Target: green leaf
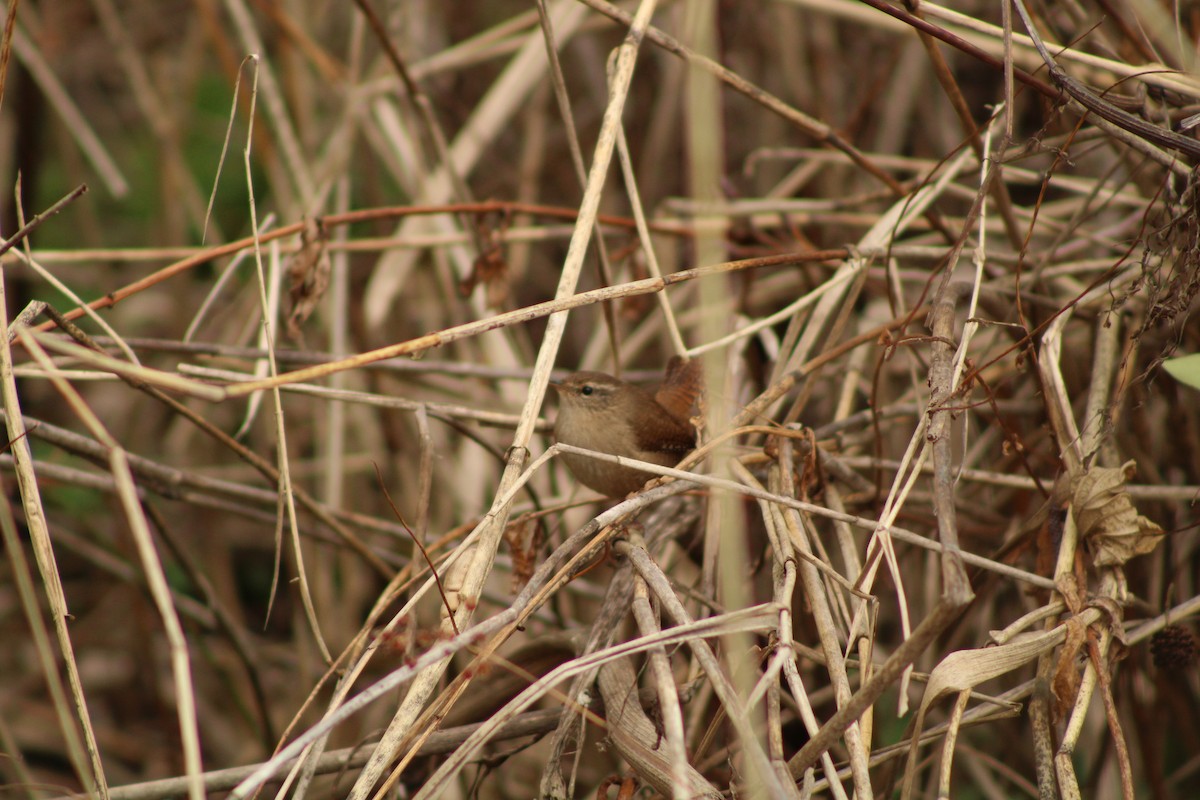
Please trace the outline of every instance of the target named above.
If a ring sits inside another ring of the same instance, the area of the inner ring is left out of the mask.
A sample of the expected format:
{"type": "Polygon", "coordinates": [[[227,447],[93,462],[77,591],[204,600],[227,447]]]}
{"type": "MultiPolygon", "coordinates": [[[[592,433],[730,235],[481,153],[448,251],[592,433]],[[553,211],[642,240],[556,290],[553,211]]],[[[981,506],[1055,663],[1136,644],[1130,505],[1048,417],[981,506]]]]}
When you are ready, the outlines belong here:
{"type": "Polygon", "coordinates": [[[1164,360],[1163,366],[1169,374],[1177,380],[1200,391],[1200,353],[1164,360]]]}

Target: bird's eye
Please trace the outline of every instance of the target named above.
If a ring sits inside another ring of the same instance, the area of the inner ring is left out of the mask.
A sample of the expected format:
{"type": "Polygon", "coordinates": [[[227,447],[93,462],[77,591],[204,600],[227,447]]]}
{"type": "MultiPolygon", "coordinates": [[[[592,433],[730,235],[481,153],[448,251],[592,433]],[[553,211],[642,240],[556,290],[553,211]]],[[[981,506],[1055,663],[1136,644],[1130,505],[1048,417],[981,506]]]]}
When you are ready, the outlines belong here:
{"type": "Polygon", "coordinates": [[[585,385],[581,387],[581,393],[585,396],[589,396],[593,394],[594,388],[590,385],[585,385]]]}

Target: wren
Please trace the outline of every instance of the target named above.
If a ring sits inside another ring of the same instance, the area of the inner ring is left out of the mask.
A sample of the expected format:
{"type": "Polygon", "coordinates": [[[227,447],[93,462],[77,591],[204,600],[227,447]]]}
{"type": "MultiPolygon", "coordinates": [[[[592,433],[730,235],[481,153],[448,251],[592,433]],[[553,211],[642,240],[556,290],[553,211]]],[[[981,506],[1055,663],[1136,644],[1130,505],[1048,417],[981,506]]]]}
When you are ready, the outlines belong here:
{"type": "MultiPolygon", "coordinates": [[[[673,360],[663,386],[656,395],[640,387],[601,372],[578,372],[553,385],[561,398],[555,428],[555,441],[586,449],[639,460],[667,467],[675,466],[695,445],[695,432],[686,415],[699,390],[699,363],[673,360]]],[[[606,496],[621,497],[638,490],[655,475],[648,472],[578,454],[563,453],[562,457],[572,474],[583,484],[606,496]]]]}

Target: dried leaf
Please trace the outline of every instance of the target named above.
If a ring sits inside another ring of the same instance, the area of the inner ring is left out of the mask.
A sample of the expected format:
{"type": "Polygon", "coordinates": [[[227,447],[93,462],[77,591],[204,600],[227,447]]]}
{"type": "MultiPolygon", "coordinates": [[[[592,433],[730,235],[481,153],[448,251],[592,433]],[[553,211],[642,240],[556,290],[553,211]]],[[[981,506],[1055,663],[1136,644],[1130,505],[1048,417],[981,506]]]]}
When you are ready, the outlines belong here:
{"type": "Polygon", "coordinates": [[[503,537],[510,547],[513,561],[513,572],[511,578],[511,591],[515,594],[520,592],[534,573],[537,563],[537,551],[541,544],[541,527],[534,518],[527,516],[515,520],[506,527],[503,537]]]}
{"type": "Polygon", "coordinates": [[[1077,695],[1082,675],[1079,664],[1079,655],[1086,642],[1087,628],[1079,618],[1073,617],[1065,621],[1067,636],[1058,658],[1051,684],[1052,692],[1056,700],[1055,709],[1057,718],[1061,719],[1069,713],[1077,695]]]}
{"type": "Polygon", "coordinates": [[[510,293],[512,277],[508,262],[505,257],[501,229],[506,228],[509,221],[505,214],[497,226],[489,225],[485,219],[479,219],[476,224],[476,240],[480,250],[478,257],[474,260],[471,273],[459,283],[460,294],[464,297],[469,297],[476,287],[482,284],[486,291],[486,305],[490,308],[499,308],[505,305],[510,293]]]}
{"type": "Polygon", "coordinates": [[[1055,580],[1056,587],[1071,614],[1079,614],[1087,600],[1086,579],[1081,580],[1073,573],[1064,573],[1055,580]]]}
{"type": "Polygon", "coordinates": [[[921,704],[923,709],[946,693],[969,690],[979,684],[1021,667],[1057,645],[1060,635],[1055,629],[1039,634],[1021,637],[1003,645],[954,652],[945,657],[930,674],[925,694],[921,704]]]}
{"type": "Polygon", "coordinates": [[[498,308],[504,305],[510,293],[510,271],[500,246],[496,245],[479,255],[473,263],[470,275],[461,282],[459,288],[461,294],[465,297],[469,296],[477,285],[482,284],[486,287],[487,305],[491,308],[498,308]]]}
{"type": "Polygon", "coordinates": [[[329,285],[331,267],[326,248],[328,234],[319,218],[307,220],[301,232],[301,247],[289,260],[288,271],[290,279],[289,290],[291,309],[287,322],[288,335],[297,341],[301,336],[300,327],[313,313],[329,285]]]}
{"type": "Polygon", "coordinates": [[[1072,481],[1072,507],[1081,537],[1089,543],[1097,567],[1122,566],[1132,557],[1153,552],[1165,533],[1156,523],[1138,514],[1123,486],[1135,473],[1135,462],[1131,460],[1118,469],[1094,467],[1072,481]]]}

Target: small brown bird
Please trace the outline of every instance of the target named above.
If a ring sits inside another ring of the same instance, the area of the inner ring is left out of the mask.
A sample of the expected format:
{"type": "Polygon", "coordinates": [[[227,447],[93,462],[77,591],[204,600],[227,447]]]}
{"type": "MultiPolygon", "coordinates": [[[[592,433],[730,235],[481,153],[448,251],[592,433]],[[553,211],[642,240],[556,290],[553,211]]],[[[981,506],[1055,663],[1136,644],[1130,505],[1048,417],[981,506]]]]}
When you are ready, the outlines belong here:
{"type": "MultiPolygon", "coordinates": [[[[555,441],[578,447],[640,460],[668,467],[676,465],[695,445],[695,431],[686,417],[699,391],[699,363],[672,359],[664,385],[656,395],[642,388],[601,372],[580,372],[572,374],[561,383],[552,384],[559,393],[560,405],[555,428],[555,441]]],[[[641,488],[654,474],[581,455],[563,453],[562,457],[573,475],[583,484],[607,496],[622,497],[641,488]]]]}

